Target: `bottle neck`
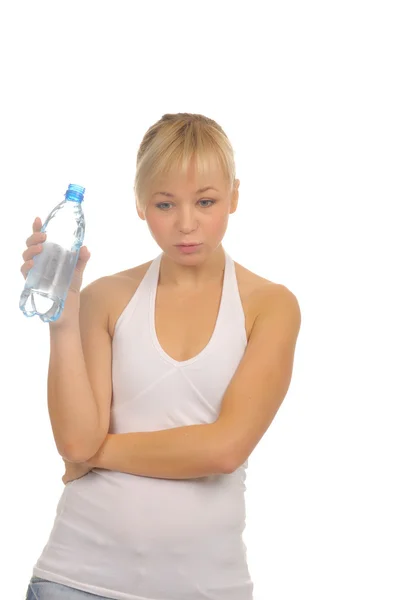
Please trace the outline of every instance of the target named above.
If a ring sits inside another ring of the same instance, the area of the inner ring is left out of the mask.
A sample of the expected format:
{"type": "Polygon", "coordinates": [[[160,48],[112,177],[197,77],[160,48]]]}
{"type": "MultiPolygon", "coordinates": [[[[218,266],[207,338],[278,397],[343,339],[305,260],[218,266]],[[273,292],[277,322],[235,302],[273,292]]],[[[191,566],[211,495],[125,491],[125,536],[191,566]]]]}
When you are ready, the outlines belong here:
{"type": "Polygon", "coordinates": [[[83,200],[84,199],[78,199],[74,197],[68,197],[66,194],[65,197],[65,202],[75,202],[77,204],[81,204],[83,200]]]}

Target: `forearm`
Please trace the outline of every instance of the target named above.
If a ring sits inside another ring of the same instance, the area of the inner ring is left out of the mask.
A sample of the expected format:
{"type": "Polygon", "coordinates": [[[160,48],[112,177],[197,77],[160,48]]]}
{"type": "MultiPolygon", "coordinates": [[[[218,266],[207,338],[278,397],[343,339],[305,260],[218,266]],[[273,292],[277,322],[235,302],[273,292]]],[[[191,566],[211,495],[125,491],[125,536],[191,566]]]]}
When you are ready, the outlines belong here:
{"type": "Polygon", "coordinates": [[[202,477],[214,474],[225,473],[225,461],[218,421],[213,423],[187,426],[158,431],[117,434],[108,434],[104,442],[95,455],[86,462],[94,468],[100,468],[143,476],[170,479],[186,479],[202,477]]]}
{"type": "Polygon", "coordinates": [[[59,453],[68,460],[73,460],[77,458],[74,453],[75,448],[94,452],[101,442],[100,438],[98,410],[88,377],[81,342],[78,320],[75,325],[58,330],[50,328],[50,355],[48,375],[48,409],[54,437],[59,453]]]}

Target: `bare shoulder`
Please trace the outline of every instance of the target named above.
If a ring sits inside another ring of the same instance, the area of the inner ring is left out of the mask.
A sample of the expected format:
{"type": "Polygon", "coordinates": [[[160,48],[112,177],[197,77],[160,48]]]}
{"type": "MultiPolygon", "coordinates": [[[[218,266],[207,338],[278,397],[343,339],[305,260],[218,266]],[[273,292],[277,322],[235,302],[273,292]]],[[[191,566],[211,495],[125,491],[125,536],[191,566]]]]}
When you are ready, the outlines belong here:
{"type": "Polygon", "coordinates": [[[242,299],[246,298],[254,320],[260,314],[266,313],[273,306],[284,304],[293,306],[296,305],[299,311],[297,298],[291,290],[284,285],[265,278],[248,269],[235,261],[235,266],[238,283],[242,299]]]}
{"type": "Polygon", "coordinates": [[[239,263],[234,261],[237,278],[239,283],[245,286],[249,289],[254,293],[261,293],[262,290],[268,289],[278,285],[278,284],[259,275],[250,270],[239,263]]]}
{"type": "Polygon", "coordinates": [[[135,267],[98,278],[85,287],[82,293],[91,298],[95,302],[101,303],[107,312],[108,326],[109,333],[113,337],[116,321],[133,296],[152,261],[148,261],[135,267]]]}
{"type": "Polygon", "coordinates": [[[153,259],[149,261],[128,269],[120,271],[108,276],[113,281],[121,282],[126,281],[133,281],[140,282],[153,261],[153,259]]]}
{"type": "Polygon", "coordinates": [[[138,286],[146,271],[149,267],[152,261],[149,261],[133,268],[103,276],[93,281],[84,288],[82,292],[95,294],[96,293],[101,294],[108,291],[112,294],[115,290],[115,286],[119,287],[130,286],[135,284],[138,286]]]}
{"type": "Polygon", "coordinates": [[[266,295],[272,295],[277,288],[281,285],[276,283],[257,274],[235,261],[234,261],[237,280],[240,292],[245,298],[250,298],[252,303],[256,304],[257,302],[261,302],[266,295]]]}
{"type": "MultiPolygon", "coordinates": [[[[92,282],[82,290],[82,294],[88,297],[94,302],[102,305],[107,312],[109,334],[113,337],[116,323],[119,318],[135,293],[146,272],[150,266],[152,261],[148,261],[132,268],[104,276],[92,282]]],[[[234,261],[239,292],[246,317],[246,331],[249,338],[253,326],[258,316],[268,311],[275,302],[280,303],[284,297],[296,299],[294,294],[283,285],[272,281],[261,276],[234,261]]]]}

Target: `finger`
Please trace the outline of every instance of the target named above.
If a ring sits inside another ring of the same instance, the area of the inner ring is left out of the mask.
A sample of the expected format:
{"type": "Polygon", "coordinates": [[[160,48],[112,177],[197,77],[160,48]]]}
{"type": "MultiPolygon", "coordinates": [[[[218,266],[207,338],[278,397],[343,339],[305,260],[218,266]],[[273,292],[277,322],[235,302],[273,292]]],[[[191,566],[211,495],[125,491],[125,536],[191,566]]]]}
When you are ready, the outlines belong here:
{"type": "Polygon", "coordinates": [[[47,234],[39,231],[34,233],[26,239],[26,244],[28,247],[32,245],[37,244],[46,240],[47,236],[47,234]]]}
{"type": "Polygon", "coordinates": [[[20,270],[26,280],[29,271],[33,266],[33,260],[32,260],[24,263],[20,269],[20,270]]]}
{"type": "Polygon", "coordinates": [[[78,263],[80,267],[86,264],[88,261],[91,255],[86,246],[82,246],[79,253],[78,263]]]}
{"type": "Polygon", "coordinates": [[[22,257],[24,261],[26,261],[30,260],[35,256],[41,252],[43,248],[41,244],[36,244],[31,246],[30,246],[22,253],[22,257]]]}
{"type": "Polygon", "coordinates": [[[34,221],[32,226],[33,232],[38,232],[41,230],[42,224],[40,217],[36,217],[34,221]]]}

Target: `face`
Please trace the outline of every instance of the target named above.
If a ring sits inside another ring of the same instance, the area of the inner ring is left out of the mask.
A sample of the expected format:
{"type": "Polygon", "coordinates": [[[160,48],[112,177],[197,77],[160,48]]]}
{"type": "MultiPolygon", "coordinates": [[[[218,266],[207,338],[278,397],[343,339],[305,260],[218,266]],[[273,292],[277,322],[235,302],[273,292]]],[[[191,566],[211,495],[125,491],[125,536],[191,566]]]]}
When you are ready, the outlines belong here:
{"type": "Polygon", "coordinates": [[[220,245],[226,231],[229,217],[237,209],[239,180],[235,180],[235,188],[230,192],[228,183],[225,179],[221,170],[217,169],[212,170],[205,179],[199,180],[195,169],[192,165],[186,177],[172,175],[163,178],[153,184],[148,191],[146,207],[142,211],[137,207],[138,216],[147,222],[151,235],[166,254],[180,261],[195,261],[199,258],[204,259],[220,245]],[[183,243],[196,243],[201,244],[192,252],[186,253],[176,246],[183,243]],[[212,188],[205,191],[197,191],[208,186],[212,188]]]}

